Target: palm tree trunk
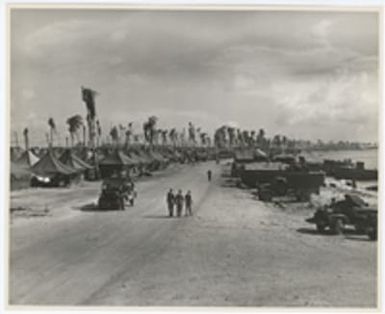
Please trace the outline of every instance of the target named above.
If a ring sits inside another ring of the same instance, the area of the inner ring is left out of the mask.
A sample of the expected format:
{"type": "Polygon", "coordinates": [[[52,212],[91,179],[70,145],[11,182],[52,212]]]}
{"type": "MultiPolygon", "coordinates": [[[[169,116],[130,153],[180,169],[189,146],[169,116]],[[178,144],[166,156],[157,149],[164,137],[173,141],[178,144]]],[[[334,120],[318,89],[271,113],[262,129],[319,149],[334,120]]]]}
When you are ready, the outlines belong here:
{"type": "Polygon", "coordinates": [[[53,131],[52,127],[50,127],[50,131],[49,136],[50,136],[49,141],[50,141],[50,145],[53,146],[53,131]]]}
{"type": "Polygon", "coordinates": [[[29,149],[29,137],[28,133],[24,135],[25,143],[25,150],[28,151],[29,149]]]}
{"type": "Polygon", "coordinates": [[[48,147],[51,147],[52,145],[52,143],[50,141],[49,133],[45,133],[46,137],[46,139],[48,147]]]}

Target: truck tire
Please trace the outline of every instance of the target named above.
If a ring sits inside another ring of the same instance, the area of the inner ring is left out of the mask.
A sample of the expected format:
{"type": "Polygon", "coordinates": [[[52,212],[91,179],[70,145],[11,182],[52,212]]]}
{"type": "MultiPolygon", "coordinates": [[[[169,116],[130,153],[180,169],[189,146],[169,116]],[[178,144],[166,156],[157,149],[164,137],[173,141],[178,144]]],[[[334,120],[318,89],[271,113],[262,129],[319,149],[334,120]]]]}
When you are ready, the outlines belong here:
{"type": "Polygon", "coordinates": [[[323,223],[317,223],[316,226],[318,232],[322,234],[323,233],[325,232],[326,225],[323,223]]]}
{"type": "Polygon", "coordinates": [[[372,229],[368,231],[368,236],[370,240],[375,241],[377,240],[377,230],[373,229],[372,229]]]}
{"type": "Polygon", "coordinates": [[[262,190],[258,193],[259,199],[259,200],[267,202],[270,202],[272,199],[272,195],[271,191],[267,190],[262,190]]]}
{"type": "Polygon", "coordinates": [[[308,202],[310,199],[310,192],[306,191],[298,191],[296,195],[296,198],[298,202],[308,202]]]}
{"type": "Polygon", "coordinates": [[[123,200],[119,200],[118,205],[118,210],[124,210],[125,208],[124,204],[124,200],[122,199],[123,200]]]}
{"type": "Polygon", "coordinates": [[[339,218],[334,220],[331,226],[331,231],[332,229],[333,234],[339,235],[343,233],[344,228],[344,224],[342,219],[339,218]]]}

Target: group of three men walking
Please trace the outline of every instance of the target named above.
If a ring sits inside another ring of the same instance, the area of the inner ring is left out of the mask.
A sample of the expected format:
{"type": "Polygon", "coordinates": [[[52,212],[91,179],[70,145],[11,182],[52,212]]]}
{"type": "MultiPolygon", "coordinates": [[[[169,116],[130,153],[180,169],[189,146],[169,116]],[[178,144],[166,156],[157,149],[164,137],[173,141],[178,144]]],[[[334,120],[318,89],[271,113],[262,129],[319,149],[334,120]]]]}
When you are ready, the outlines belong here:
{"type": "Polygon", "coordinates": [[[176,216],[179,217],[182,215],[183,207],[184,204],[185,206],[185,216],[192,216],[192,199],[191,192],[189,191],[184,195],[182,194],[182,190],[179,190],[176,196],[171,188],[167,194],[167,203],[168,207],[169,215],[171,218],[174,214],[174,207],[176,207],[176,216]]]}

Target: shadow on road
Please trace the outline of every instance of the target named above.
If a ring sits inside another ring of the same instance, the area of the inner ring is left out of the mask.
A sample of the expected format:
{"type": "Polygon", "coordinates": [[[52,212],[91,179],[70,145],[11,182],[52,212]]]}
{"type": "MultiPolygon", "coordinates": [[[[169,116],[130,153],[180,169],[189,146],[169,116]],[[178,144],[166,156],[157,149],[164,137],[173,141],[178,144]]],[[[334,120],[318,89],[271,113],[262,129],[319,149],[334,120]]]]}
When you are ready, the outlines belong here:
{"type": "Polygon", "coordinates": [[[330,232],[326,231],[323,233],[322,234],[315,229],[311,228],[300,228],[296,230],[296,231],[303,234],[316,235],[321,236],[323,235],[328,236],[333,235],[330,232]]]}
{"type": "Polygon", "coordinates": [[[94,203],[89,203],[81,206],[73,207],[73,209],[78,210],[85,212],[95,212],[110,211],[115,209],[110,209],[100,208],[94,203]]]}
{"type": "MultiPolygon", "coordinates": [[[[316,229],[306,228],[300,228],[296,230],[296,231],[303,234],[315,235],[324,236],[337,236],[330,231],[331,230],[326,230],[322,233],[318,232],[316,229]]],[[[344,233],[346,239],[361,241],[365,240],[364,239],[358,236],[362,235],[356,232],[358,231],[351,229],[346,229],[343,231],[343,235],[344,233]]]]}
{"type": "Polygon", "coordinates": [[[179,217],[171,217],[167,215],[145,215],[147,216],[143,216],[143,218],[150,219],[166,219],[166,218],[170,219],[174,218],[174,219],[179,217]]]}
{"type": "Polygon", "coordinates": [[[348,236],[344,238],[346,238],[346,239],[354,241],[369,242],[374,242],[376,241],[370,240],[367,236],[361,237],[363,236],[348,236]]]}

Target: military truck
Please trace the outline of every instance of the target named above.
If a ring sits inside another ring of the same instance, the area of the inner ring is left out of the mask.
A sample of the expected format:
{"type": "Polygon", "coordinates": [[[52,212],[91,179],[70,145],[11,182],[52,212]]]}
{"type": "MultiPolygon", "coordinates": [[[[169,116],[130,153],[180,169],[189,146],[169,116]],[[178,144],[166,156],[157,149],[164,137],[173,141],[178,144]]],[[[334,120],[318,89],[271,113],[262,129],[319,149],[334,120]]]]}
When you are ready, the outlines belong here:
{"type": "Polygon", "coordinates": [[[134,201],[137,195],[133,185],[124,178],[108,178],[103,181],[101,193],[98,200],[98,207],[101,209],[112,209],[125,210],[127,202],[132,206],[134,205],[134,201]]]}
{"type": "Polygon", "coordinates": [[[308,222],[316,225],[317,230],[321,233],[323,233],[328,229],[333,234],[342,234],[349,225],[354,227],[357,232],[367,234],[371,240],[377,240],[377,209],[369,206],[359,196],[352,194],[345,194],[345,199],[337,202],[332,199],[332,203],[324,208],[319,209],[315,212],[314,216],[305,220],[308,222]]]}
{"type": "Polygon", "coordinates": [[[311,194],[319,194],[320,188],[324,183],[325,176],[323,172],[314,172],[290,169],[282,170],[271,170],[265,166],[267,170],[263,169],[255,173],[254,177],[256,181],[255,187],[258,189],[258,196],[261,201],[270,201],[275,197],[279,197],[284,196],[293,197],[299,202],[309,201],[311,194]]]}
{"type": "Polygon", "coordinates": [[[309,201],[312,193],[319,193],[319,185],[314,186],[304,186],[301,184],[295,184],[295,181],[290,183],[287,177],[278,176],[273,179],[273,182],[269,183],[260,184],[256,187],[258,187],[258,198],[263,201],[270,202],[275,197],[281,197],[286,196],[295,198],[296,201],[303,202],[309,201]]]}

